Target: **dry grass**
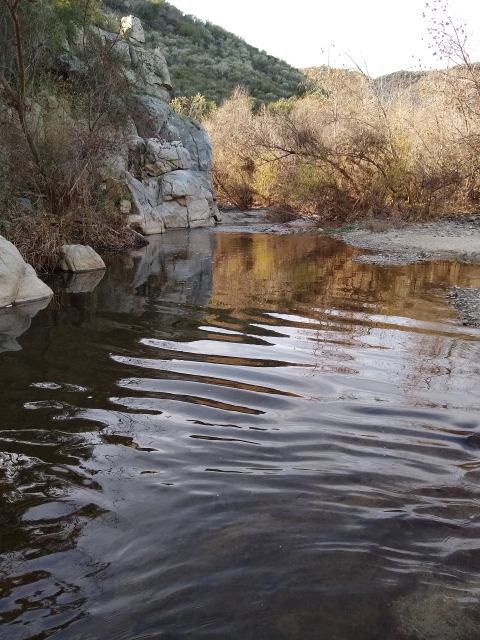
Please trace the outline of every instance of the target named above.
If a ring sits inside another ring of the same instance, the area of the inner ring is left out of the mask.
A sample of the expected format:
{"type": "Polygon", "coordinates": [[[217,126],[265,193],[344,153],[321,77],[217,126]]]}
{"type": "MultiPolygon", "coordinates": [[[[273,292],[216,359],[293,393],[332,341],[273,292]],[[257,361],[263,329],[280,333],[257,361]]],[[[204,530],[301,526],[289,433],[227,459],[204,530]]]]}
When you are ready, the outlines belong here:
{"type": "Polygon", "coordinates": [[[48,272],[54,270],[58,263],[59,249],[63,244],[79,244],[90,245],[96,250],[118,251],[137,245],[138,241],[135,235],[124,225],[124,216],[116,209],[112,208],[100,212],[91,208],[71,212],[61,217],[35,214],[18,216],[12,220],[5,235],[18,249],[26,261],[31,264],[40,272],[48,272]]]}

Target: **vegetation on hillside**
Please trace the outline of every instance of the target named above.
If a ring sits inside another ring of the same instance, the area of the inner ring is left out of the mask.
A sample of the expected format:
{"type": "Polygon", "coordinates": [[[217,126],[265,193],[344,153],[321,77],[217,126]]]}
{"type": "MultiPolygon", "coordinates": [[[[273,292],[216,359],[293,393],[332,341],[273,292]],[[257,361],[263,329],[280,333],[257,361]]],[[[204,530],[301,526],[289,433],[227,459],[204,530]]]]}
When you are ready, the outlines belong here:
{"type": "Polygon", "coordinates": [[[174,6],[162,0],[135,0],[127,4],[124,0],[105,0],[106,6],[119,14],[134,13],[142,20],[147,31],[147,45],[154,47],[159,46],[166,58],[170,71],[175,96],[194,96],[199,93],[218,104],[230,96],[238,84],[246,87],[252,97],[260,103],[267,103],[289,97],[299,91],[303,78],[301,72],[281,60],[247,44],[243,39],[215,25],[184,14],[174,6]]]}
{"type": "Polygon", "coordinates": [[[43,269],[55,266],[59,244],[78,241],[98,247],[118,248],[132,244],[132,235],[122,223],[118,209],[109,194],[102,171],[106,159],[116,152],[119,137],[116,133],[124,128],[128,114],[126,78],[110,42],[106,43],[92,27],[104,24],[104,17],[97,2],[78,0],[0,0],[0,189],[0,232],[13,241],[31,263],[43,269]],[[73,50],[68,43],[76,39],[78,43],[73,50]]]}

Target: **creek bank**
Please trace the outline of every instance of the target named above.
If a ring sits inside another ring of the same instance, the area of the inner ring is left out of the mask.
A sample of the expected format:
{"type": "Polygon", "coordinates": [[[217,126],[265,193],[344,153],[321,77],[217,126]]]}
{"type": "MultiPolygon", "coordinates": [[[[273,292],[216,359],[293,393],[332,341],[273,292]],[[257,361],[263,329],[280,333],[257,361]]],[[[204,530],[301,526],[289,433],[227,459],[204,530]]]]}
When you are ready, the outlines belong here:
{"type": "Polygon", "coordinates": [[[458,313],[462,322],[465,326],[480,327],[480,289],[468,288],[464,288],[453,286],[447,295],[447,300],[458,313]]]}
{"type": "Polygon", "coordinates": [[[444,259],[480,264],[480,217],[470,217],[466,220],[442,220],[420,225],[417,224],[380,232],[359,228],[352,231],[336,234],[336,236],[348,244],[357,248],[373,250],[380,254],[360,256],[354,260],[360,262],[385,266],[444,259]]]}

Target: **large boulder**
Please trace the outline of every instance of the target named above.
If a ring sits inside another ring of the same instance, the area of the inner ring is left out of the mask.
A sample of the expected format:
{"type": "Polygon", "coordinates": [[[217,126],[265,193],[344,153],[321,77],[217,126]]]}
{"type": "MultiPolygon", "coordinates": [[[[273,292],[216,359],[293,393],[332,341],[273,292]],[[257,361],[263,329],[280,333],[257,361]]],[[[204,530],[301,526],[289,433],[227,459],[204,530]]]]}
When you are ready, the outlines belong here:
{"type": "Polygon", "coordinates": [[[13,305],[25,304],[48,299],[53,296],[53,291],[37,277],[35,270],[30,265],[26,264],[21,255],[14,245],[0,235],[0,308],[7,307],[13,305]]]}
{"type": "Polygon", "coordinates": [[[62,245],[60,252],[59,268],[63,271],[68,271],[74,273],[91,272],[89,271],[106,270],[105,264],[101,258],[91,247],[82,245],[62,245]]]}

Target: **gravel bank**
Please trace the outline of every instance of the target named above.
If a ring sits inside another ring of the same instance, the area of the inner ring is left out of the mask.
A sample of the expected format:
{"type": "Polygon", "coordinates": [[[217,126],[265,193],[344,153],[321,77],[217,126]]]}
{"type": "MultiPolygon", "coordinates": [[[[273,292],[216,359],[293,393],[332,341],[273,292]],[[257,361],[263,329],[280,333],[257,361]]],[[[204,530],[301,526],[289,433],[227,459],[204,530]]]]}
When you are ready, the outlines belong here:
{"type": "Polygon", "coordinates": [[[422,225],[414,225],[399,229],[394,229],[384,232],[375,232],[362,229],[336,235],[342,240],[355,247],[380,251],[380,255],[359,256],[356,261],[383,265],[406,264],[437,259],[459,260],[463,262],[480,263],[480,217],[474,217],[462,222],[445,220],[422,225]]]}
{"type": "Polygon", "coordinates": [[[480,289],[461,288],[454,286],[449,291],[447,295],[447,299],[452,306],[459,314],[461,320],[464,325],[476,327],[480,327],[480,289]]]}

